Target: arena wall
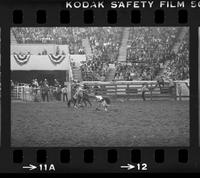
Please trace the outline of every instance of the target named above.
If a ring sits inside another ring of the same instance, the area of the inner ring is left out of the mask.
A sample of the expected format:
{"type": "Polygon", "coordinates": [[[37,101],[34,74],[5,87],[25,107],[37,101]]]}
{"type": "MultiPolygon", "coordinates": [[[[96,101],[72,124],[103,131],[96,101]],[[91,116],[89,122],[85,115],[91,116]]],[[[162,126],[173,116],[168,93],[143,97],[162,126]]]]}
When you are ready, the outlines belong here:
{"type": "MultiPolygon", "coordinates": [[[[100,81],[92,82],[88,82],[86,81],[82,83],[84,83],[90,86],[90,95],[93,96],[95,92],[97,96],[98,95],[108,96],[114,99],[119,99],[122,101],[130,99],[137,99],[141,100],[142,98],[142,93],[141,89],[143,84],[144,83],[148,84],[148,88],[153,88],[153,90],[146,91],[144,96],[150,100],[189,100],[189,88],[186,87],[186,81],[175,81],[175,85],[172,91],[172,93],[169,92],[169,88],[168,83],[165,83],[165,87],[163,87],[160,91],[159,87],[154,88],[154,86],[158,83],[155,81],[131,81],[109,82],[98,82],[100,81]],[[98,86],[98,90],[94,90],[93,86],[96,86],[94,85],[98,86]],[[180,88],[178,88],[179,83],[180,85],[181,83],[181,91],[180,93],[180,88]]],[[[14,90],[12,91],[11,96],[12,94],[12,99],[18,99],[22,100],[33,101],[34,96],[31,95],[31,88],[24,85],[22,86],[16,86],[14,90]]],[[[71,94],[69,91],[68,96],[68,98],[71,98],[71,94]]]]}
{"type": "Polygon", "coordinates": [[[168,82],[165,82],[165,86],[160,90],[158,86],[155,88],[157,81],[119,81],[111,82],[91,81],[84,81],[83,83],[93,87],[93,86],[97,86],[100,88],[98,92],[99,94],[104,95],[120,98],[134,99],[141,98],[142,91],[141,90],[143,84],[147,84],[150,89],[150,90],[145,93],[146,97],[152,99],[150,100],[157,98],[170,98],[176,100],[188,100],[190,95],[190,92],[188,87],[189,85],[189,80],[182,81],[178,80],[180,81],[174,81],[174,87],[172,93],[170,93],[169,84],[168,82]]]}

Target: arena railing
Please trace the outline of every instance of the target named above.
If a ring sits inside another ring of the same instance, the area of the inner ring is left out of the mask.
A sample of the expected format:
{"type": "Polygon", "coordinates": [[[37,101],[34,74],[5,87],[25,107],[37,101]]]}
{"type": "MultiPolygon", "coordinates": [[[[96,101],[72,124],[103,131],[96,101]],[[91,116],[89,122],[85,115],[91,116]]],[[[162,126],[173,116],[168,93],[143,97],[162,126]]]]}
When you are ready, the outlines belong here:
{"type": "MultiPolygon", "coordinates": [[[[83,81],[82,84],[87,84],[89,87],[92,95],[102,95],[111,97],[115,99],[119,98],[122,99],[141,99],[142,94],[142,90],[141,90],[143,85],[146,84],[148,85],[148,91],[145,92],[145,97],[151,100],[160,99],[184,100],[189,100],[189,83],[185,81],[174,81],[174,87],[170,88],[169,83],[170,82],[165,82],[164,87],[159,87],[156,81],[113,81],[109,82],[93,81],[83,81]]],[[[19,85],[14,87],[11,91],[11,96],[12,100],[30,101],[34,101],[36,97],[39,98],[37,101],[41,101],[41,88],[39,87],[34,89],[35,90],[37,90],[37,96],[33,90],[33,88],[26,85],[22,85],[22,86],[19,85]]],[[[55,101],[53,94],[55,90],[55,87],[50,87],[50,90],[49,95],[50,101],[55,101]]]]}
{"type": "Polygon", "coordinates": [[[92,92],[97,94],[110,96],[111,97],[117,98],[136,99],[141,99],[142,91],[142,86],[147,84],[148,85],[148,89],[145,93],[146,98],[150,98],[150,100],[157,99],[164,99],[162,98],[169,99],[180,100],[184,99],[188,100],[189,98],[189,83],[185,81],[174,81],[174,86],[172,87],[169,86],[169,82],[164,82],[164,86],[159,87],[157,81],[113,81],[109,82],[95,81],[84,81],[81,83],[86,84],[92,88],[93,88],[92,92]],[[94,87],[97,87],[96,91],[95,92],[94,87]]]}

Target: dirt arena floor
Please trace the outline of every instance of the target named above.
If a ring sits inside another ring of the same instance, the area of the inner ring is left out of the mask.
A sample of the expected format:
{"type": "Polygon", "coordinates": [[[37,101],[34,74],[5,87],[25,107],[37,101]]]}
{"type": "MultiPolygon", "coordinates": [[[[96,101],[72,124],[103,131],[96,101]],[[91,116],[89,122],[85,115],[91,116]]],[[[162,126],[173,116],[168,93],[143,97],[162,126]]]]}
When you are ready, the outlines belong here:
{"type": "Polygon", "coordinates": [[[93,107],[82,108],[76,109],[67,107],[66,103],[61,102],[43,103],[35,103],[31,102],[27,103],[12,102],[11,115],[12,113],[11,126],[12,133],[11,140],[12,146],[19,147],[85,147],[83,146],[91,147],[126,146],[130,147],[141,146],[189,146],[189,101],[128,101],[120,102],[114,101],[110,107],[108,112],[95,110],[95,103],[93,107]]]}

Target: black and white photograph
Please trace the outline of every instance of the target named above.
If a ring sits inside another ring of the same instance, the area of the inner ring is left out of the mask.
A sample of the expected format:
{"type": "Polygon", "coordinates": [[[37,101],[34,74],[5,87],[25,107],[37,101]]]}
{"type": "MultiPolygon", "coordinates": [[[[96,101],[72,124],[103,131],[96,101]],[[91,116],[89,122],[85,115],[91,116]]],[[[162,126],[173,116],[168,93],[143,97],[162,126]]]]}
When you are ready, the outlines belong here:
{"type": "Polygon", "coordinates": [[[190,138],[190,124],[189,109],[190,97],[189,54],[189,27],[12,27],[10,31],[10,63],[11,77],[10,81],[11,89],[11,147],[149,147],[162,146],[166,147],[179,146],[189,146],[190,138]]]}
{"type": "MultiPolygon", "coordinates": [[[[200,81],[200,79],[200,26],[198,29],[198,34],[199,32],[198,36],[198,40],[199,44],[198,49],[198,75],[200,81]]],[[[199,147],[200,145],[200,116],[199,119],[199,130],[198,134],[199,138],[199,147]]],[[[198,85],[199,91],[198,91],[200,95],[200,82],[199,80],[198,83],[198,85]]],[[[199,104],[200,102],[200,96],[198,96],[199,104]]],[[[200,115],[200,104],[199,106],[199,111],[198,109],[200,115]]]]}
{"type": "Polygon", "coordinates": [[[0,147],[1,145],[1,27],[0,29],[0,147]]]}

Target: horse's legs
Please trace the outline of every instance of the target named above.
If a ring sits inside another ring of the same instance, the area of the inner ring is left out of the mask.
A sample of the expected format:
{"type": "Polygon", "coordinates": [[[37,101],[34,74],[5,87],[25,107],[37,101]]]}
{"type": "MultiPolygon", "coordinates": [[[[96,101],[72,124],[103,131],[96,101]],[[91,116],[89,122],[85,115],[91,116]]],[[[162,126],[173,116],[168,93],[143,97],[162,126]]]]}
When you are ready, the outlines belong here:
{"type": "Polygon", "coordinates": [[[81,98],[82,97],[78,96],[78,104],[81,104],[81,98]]]}
{"type": "Polygon", "coordinates": [[[84,97],[83,100],[82,100],[86,107],[87,107],[87,101],[84,97]]]}
{"type": "Polygon", "coordinates": [[[67,101],[69,102],[67,103],[69,108],[71,105],[71,101],[72,103],[71,99],[67,101]]]}
{"type": "Polygon", "coordinates": [[[79,105],[83,104],[81,103],[84,102],[83,97],[82,96],[78,96],[78,105],[79,105]]]}
{"type": "Polygon", "coordinates": [[[72,99],[73,103],[74,108],[75,107],[77,102],[77,99],[72,98],[74,99],[72,99]]]}
{"type": "Polygon", "coordinates": [[[86,100],[86,103],[87,101],[90,105],[91,107],[92,105],[88,97],[84,100],[86,100]]]}
{"type": "Polygon", "coordinates": [[[89,105],[92,106],[91,101],[90,103],[89,96],[86,94],[84,94],[82,99],[87,107],[87,103],[91,104],[89,105]]]}

